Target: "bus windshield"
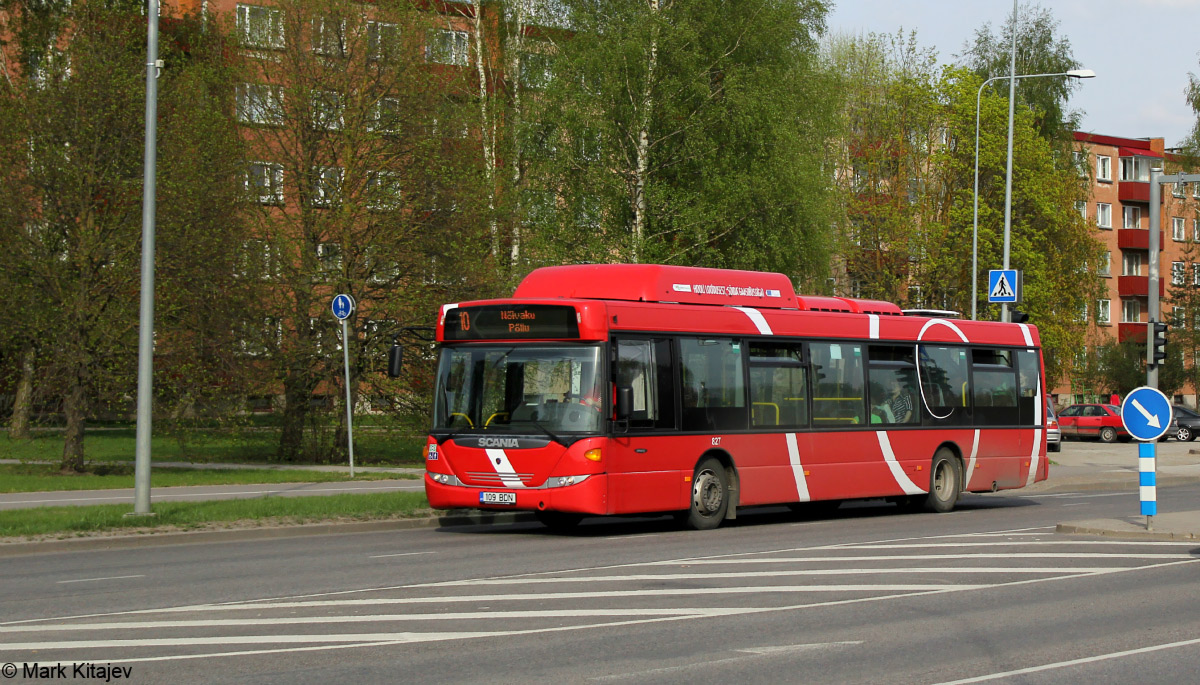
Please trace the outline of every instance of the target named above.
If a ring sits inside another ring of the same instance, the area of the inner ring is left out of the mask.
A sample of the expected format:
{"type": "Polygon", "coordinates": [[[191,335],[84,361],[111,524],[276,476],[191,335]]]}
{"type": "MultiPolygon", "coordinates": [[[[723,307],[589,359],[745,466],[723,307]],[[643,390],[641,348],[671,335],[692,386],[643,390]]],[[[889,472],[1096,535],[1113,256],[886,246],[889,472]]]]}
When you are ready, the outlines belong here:
{"type": "Polygon", "coordinates": [[[602,428],[603,397],[600,380],[600,347],[573,345],[471,345],[443,347],[438,369],[433,422],[433,430],[460,432],[481,431],[512,434],[549,431],[557,433],[599,432],[602,428]]]}

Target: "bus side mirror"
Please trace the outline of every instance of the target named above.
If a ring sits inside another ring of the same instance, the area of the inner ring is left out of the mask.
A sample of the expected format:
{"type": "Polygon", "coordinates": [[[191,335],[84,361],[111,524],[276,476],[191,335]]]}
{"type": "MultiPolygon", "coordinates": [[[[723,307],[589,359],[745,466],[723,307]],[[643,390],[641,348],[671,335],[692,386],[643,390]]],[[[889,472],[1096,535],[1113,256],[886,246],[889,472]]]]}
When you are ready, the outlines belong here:
{"type": "Polygon", "coordinates": [[[387,372],[389,377],[395,378],[400,376],[403,363],[403,349],[401,345],[397,344],[393,344],[389,350],[388,363],[388,368],[387,372]]]}
{"type": "Polygon", "coordinates": [[[628,420],[632,414],[633,400],[633,387],[623,386],[617,388],[616,405],[616,411],[617,419],[622,420],[628,420]]]}

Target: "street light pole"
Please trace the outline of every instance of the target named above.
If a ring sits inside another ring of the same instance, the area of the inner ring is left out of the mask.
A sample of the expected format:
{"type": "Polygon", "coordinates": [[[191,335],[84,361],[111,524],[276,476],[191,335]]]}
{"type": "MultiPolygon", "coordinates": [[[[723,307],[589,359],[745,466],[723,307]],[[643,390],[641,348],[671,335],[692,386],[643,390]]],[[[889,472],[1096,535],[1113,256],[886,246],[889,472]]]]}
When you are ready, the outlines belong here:
{"type": "MultiPolygon", "coordinates": [[[[1014,126],[1016,73],[1015,72],[1016,42],[1018,23],[1018,0],[1014,0],[1012,23],[1008,112],[1008,122],[1005,201],[1003,245],[1003,269],[1008,271],[1010,264],[1011,199],[1013,156],[1014,126]]],[[[1001,322],[1009,323],[1009,309],[1007,303],[1002,303],[1001,322]]]]}
{"type": "MultiPolygon", "coordinates": [[[[978,286],[978,225],[979,203],[979,160],[980,138],[981,98],[983,89],[994,81],[1010,78],[1014,81],[1018,79],[1050,77],[1066,77],[1076,79],[1095,78],[1095,72],[1089,69],[1073,69],[1065,72],[992,77],[983,82],[977,92],[975,139],[974,185],[973,232],[972,268],[971,315],[972,320],[977,320],[978,286]]],[[[1005,269],[1008,265],[1008,224],[1006,220],[1005,243],[1005,269]]],[[[1009,158],[1011,159],[1011,142],[1012,134],[1010,125],[1009,134],[1009,158]]],[[[1011,164],[1008,170],[1008,178],[1011,179],[1011,164]]],[[[1006,206],[1006,218],[1008,214],[1006,206]]]]}

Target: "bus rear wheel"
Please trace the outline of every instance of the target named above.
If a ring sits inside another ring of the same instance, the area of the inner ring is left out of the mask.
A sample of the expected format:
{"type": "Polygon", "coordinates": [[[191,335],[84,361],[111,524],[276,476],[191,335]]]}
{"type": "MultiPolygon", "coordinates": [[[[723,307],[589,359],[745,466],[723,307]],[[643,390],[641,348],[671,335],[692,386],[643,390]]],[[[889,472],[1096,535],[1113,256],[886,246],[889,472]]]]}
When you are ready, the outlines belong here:
{"type": "Polygon", "coordinates": [[[923,508],[927,511],[938,513],[950,512],[954,507],[961,493],[961,476],[958,460],[950,450],[944,448],[939,450],[934,456],[931,467],[929,492],[925,499],[923,508]]]}
{"type": "Polygon", "coordinates": [[[719,460],[709,457],[701,461],[694,472],[690,505],[686,520],[688,526],[697,530],[707,530],[717,528],[725,517],[729,502],[729,491],[726,470],[719,460]]]}

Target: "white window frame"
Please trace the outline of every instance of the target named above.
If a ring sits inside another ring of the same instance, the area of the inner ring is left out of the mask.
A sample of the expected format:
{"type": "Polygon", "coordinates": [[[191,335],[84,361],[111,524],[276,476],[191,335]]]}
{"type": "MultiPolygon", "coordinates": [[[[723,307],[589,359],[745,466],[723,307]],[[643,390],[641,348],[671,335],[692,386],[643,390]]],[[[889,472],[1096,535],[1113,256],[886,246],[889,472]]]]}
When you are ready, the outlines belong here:
{"type": "Polygon", "coordinates": [[[242,82],[235,87],[236,111],[236,117],[239,122],[244,123],[275,126],[282,125],[284,120],[283,101],[283,87],[266,84],[242,82]]]}
{"type": "Polygon", "coordinates": [[[383,211],[392,210],[400,207],[403,202],[403,198],[400,173],[393,171],[369,171],[366,180],[366,205],[370,210],[383,211]]]}
{"type": "Polygon", "coordinates": [[[1111,167],[1111,156],[1096,155],[1097,167],[1097,181],[1110,182],[1112,181],[1111,167]]]}
{"type": "Polygon", "coordinates": [[[1140,229],[1140,222],[1141,216],[1140,207],[1132,206],[1123,206],[1123,223],[1122,225],[1124,229],[1140,229]]]}
{"type": "Polygon", "coordinates": [[[374,103],[371,112],[371,118],[368,123],[368,129],[375,132],[393,134],[399,132],[400,102],[399,98],[383,97],[374,103]]]}
{"type": "Polygon", "coordinates": [[[1200,242],[1200,219],[1193,218],[1193,241],[1200,242]]]}
{"type": "Polygon", "coordinates": [[[1180,198],[1185,197],[1184,183],[1176,183],[1172,185],[1172,193],[1173,197],[1180,198]]]}
{"type": "Polygon", "coordinates": [[[1082,178],[1087,178],[1087,152],[1083,150],[1074,150],[1072,153],[1072,161],[1074,166],[1078,171],[1078,175],[1082,178]]]}
{"type": "Polygon", "coordinates": [[[312,115],[312,125],[315,130],[337,131],[344,128],[344,117],[345,103],[343,95],[337,91],[327,90],[312,90],[310,96],[310,100],[312,115]]]}
{"type": "Polygon", "coordinates": [[[401,40],[401,34],[399,25],[395,23],[372,21],[367,22],[367,35],[368,59],[375,61],[393,61],[398,57],[401,40]]]}
{"type": "Polygon", "coordinates": [[[346,57],[346,21],[342,19],[337,19],[330,17],[314,17],[311,22],[312,53],[330,57],[346,57]]]}
{"type": "Polygon", "coordinates": [[[1193,286],[1200,286],[1200,263],[1193,263],[1192,267],[1193,275],[1193,286]]]}
{"type": "Polygon", "coordinates": [[[1186,281],[1186,267],[1184,262],[1176,261],[1171,264],[1171,285],[1184,285],[1186,281]]]}
{"type": "Polygon", "coordinates": [[[1111,324],[1111,299],[1099,299],[1097,309],[1097,322],[1100,324],[1111,324]]]}
{"type": "Polygon", "coordinates": [[[237,32],[242,46],[250,48],[282,49],[285,44],[283,13],[281,9],[257,5],[243,4],[238,4],[236,8],[236,16],[237,32]]]}
{"type": "Polygon", "coordinates": [[[458,66],[467,66],[469,59],[469,36],[467,32],[450,29],[436,29],[429,34],[426,50],[426,60],[430,62],[458,66]]]}
{"type": "Polygon", "coordinates": [[[337,242],[320,242],[317,246],[316,254],[319,265],[320,273],[315,280],[329,280],[335,273],[340,272],[343,264],[343,252],[341,244],[337,242]]]}
{"type": "Polygon", "coordinates": [[[1075,206],[1076,210],[1080,213],[1081,217],[1084,221],[1088,221],[1088,203],[1085,201],[1076,201],[1075,206]]]}
{"type": "Polygon", "coordinates": [[[258,203],[266,205],[279,205],[284,203],[283,181],[284,170],[281,164],[260,161],[250,162],[245,173],[245,189],[249,197],[255,198],[258,203]],[[257,183],[255,176],[267,181],[266,183],[257,183]]]}
{"type": "Polygon", "coordinates": [[[1175,241],[1186,241],[1186,223],[1184,217],[1172,217],[1172,236],[1175,241]]]}
{"type": "Polygon", "coordinates": [[[1139,300],[1132,298],[1124,298],[1122,301],[1122,323],[1141,323],[1141,308],[1139,300]]]}
{"type": "Polygon", "coordinates": [[[1111,277],[1111,270],[1112,254],[1110,250],[1103,253],[1100,269],[1099,268],[1098,275],[1107,277],[1111,277]]]}
{"type": "Polygon", "coordinates": [[[340,199],[344,177],[344,168],[335,166],[315,167],[312,172],[312,183],[310,203],[313,207],[329,208],[340,199]]]}
{"type": "Polygon", "coordinates": [[[1110,229],[1112,228],[1111,214],[1112,207],[1110,203],[1096,203],[1097,215],[1097,225],[1099,228],[1110,229]]]}

